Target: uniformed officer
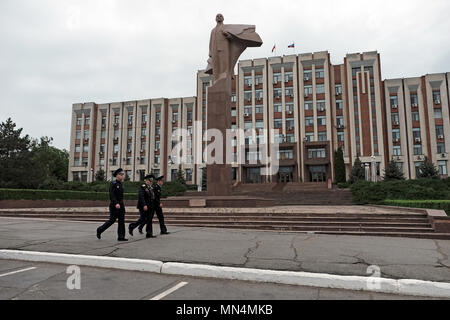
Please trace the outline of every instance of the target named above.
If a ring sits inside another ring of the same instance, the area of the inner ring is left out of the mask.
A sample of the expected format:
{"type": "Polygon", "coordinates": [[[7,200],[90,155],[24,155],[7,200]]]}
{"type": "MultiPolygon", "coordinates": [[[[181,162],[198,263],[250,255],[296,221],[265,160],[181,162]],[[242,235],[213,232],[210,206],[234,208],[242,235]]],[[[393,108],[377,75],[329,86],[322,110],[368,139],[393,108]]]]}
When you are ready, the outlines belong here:
{"type": "Polygon", "coordinates": [[[158,218],[160,226],[161,234],[161,235],[165,235],[170,234],[167,230],[166,226],[165,226],[161,200],[161,188],[164,182],[163,183],[164,176],[161,176],[157,178],[156,179],[157,182],[153,189],[154,193],[154,198],[153,205],[147,226],[147,238],[154,237],[153,235],[152,228],[152,221],[155,213],[155,211],[158,218]]]}
{"type": "Polygon", "coordinates": [[[139,232],[142,233],[143,226],[148,222],[149,216],[151,211],[152,203],[153,197],[154,199],[152,185],[154,177],[153,175],[147,175],[144,179],[144,183],[139,187],[137,209],[138,207],[140,214],[140,218],[136,222],[129,224],[129,234],[133,237],[133,230],[137,227],[139,227],[139,232]]]}
{"type": "Polygon", "coordinates": [[[123,194],[124,192],[122,182],[125,175],[122,167],[113,173],[113,177],[115,177],[115,181],[111,182],[109,192],[110,202],[109,209],[110,213],[110,217],[108,221],[97,229],[97,238],[101,240],[101,234],[105,231],[118,220],[118,241],[129,241],[125,237],[125,208],[123,200],[123,194]]]}

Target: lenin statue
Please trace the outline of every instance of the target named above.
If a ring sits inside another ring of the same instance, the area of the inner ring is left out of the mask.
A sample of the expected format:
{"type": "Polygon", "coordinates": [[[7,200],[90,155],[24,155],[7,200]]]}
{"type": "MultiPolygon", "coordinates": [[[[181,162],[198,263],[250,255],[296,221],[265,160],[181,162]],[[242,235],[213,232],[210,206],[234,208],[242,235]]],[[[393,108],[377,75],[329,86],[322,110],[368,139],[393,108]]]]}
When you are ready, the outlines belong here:
{"type": "Polygon", "coordinates": [[[263,43],[260,37],[255,31],[255,26],[253,25],[223,24],[224,18],[222,14],[218,14],[216,17],[217,26],[212,30],[210,40],[208,65],[206,71],[206,73],[213,76],[213,83],[233,75],[234,67],[240,56],[245,50],[248,47],[260,47],[263,43]]]}

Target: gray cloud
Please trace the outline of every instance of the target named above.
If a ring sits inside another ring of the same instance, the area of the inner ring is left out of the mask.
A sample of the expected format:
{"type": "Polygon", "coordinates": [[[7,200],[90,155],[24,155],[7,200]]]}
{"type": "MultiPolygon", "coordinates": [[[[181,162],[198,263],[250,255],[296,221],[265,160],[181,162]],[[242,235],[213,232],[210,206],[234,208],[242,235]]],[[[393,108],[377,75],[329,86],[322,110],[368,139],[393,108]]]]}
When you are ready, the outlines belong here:
{"type": "Polygon", "coordinates": [[[163,97],[194,96],[196,88],[196,71],[205,67],[208,50],[209,33],[214,24],[215,13],[223,12],[227,23],[241,23],[256,24],[258,33],[263,37],[264,45],[260,48],[252,48],[245,52],[241,59],[266,57],[271,55],[271,48],[276,43],[278,55],[294,53],[287,45],[294,41],[297,53],[329,50],[333,64],[342,63],[346,53],[377,50],[381,53],[383,78],[419,76],[423,74],[450,71],[450,46],[448,41],[450,4],[447,0],[419,1],[333,1],[329,0],[315,1],[216,1],[78,0],[1,0],[0,5],[0,102],[0,121],[11,116],[26,132],[35,137],[46,135],[54,137],[56,147],[69,148],[71,103],[88,101],[105,102],[163,97]]]}

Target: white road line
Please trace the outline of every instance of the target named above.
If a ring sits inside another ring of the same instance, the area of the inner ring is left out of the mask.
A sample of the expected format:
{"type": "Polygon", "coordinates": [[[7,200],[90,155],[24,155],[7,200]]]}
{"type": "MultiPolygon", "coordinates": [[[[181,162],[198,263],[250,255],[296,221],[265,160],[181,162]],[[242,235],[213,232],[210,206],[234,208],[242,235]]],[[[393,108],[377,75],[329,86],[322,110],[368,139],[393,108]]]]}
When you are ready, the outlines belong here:
{"type": "Polygon", "coordinates": [[[189,283],[187,282],[180,282],[175,286],[169,289],[154,297],[149,300],[160,300],[169,295],[175,291],[183,287],[189,283]]]}
{"type": "Polygon", "coordinates": [[[19,273],[28,271],[36,269],[36,267],[31,267],[29,268],[18,270],[11,272],[3,274],[0,275],[0,277],[3,277],[19,273]]]}

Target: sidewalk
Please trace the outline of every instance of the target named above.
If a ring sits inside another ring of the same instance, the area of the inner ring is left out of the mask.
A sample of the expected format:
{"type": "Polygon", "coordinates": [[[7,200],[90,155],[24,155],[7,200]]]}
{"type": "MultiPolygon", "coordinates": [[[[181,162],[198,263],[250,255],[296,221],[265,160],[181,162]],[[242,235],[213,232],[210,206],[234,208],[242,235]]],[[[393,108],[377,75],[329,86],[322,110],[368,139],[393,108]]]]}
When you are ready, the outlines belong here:
{"type": "MultiPolygon", "coordinates": [[[[414,279],[450,282],[450,240],[409,239],[403,238],[315,235],[293,233],[228,230],[204,228],[169,227],[170,235],[147,239],[136,231],[134,237],[128,236],[130,241],[126,243],[117,243],[116,238],[117,225],[113,226],[103,234],[102,240],[97,240],[94,233],[99,223],[53,221],[26,219],[0,218],[0,249],[8,249],[105,256],[159,260],[165,262],[180,262],[263,269],[298,271],[344,275],[354,275],[367,276],[367,267],[374,264],[380,267],[382,277],[397,279],[414,279]]],[[[158,225],[154,225],[154,230],[159,231],[158,225]]]]}

